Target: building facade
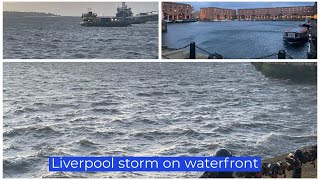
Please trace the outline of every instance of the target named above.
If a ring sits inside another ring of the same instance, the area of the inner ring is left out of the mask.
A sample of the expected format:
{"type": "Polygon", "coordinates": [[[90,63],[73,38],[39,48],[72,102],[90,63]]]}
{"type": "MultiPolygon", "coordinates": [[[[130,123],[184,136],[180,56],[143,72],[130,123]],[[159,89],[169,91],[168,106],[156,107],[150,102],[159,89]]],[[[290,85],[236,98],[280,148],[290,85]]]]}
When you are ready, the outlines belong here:
{"type": "Polygon", "coordinates": [[[229,20],[236,19],[236,10],[228,9],[213,7],[209,7],[205,8],[200,8],[200,20],[229,20]]]}
{"type": "Polygon", "coordinates": [[[200,13],[198,10],[197,12],[193,12],[191,16],[193,20],[194,19],[200,19],[200,13]]]}
{"type": "Polygon", "coordinates": [[[298,6],[294,7],[286,7],[266,8],[261,8],[243,9],[239,9],[238,12],[238,19],[243,20],[250,20],[255,19],[260,20],[267,19],[265,20],[272,19],[276,20],[283,19],[296,19],[313,18],[316,13],[315,10],[314,6],[298,6]]]}
{"type": "Polygon", "coordinates": [[[166,20],[176,20],[191,19],[192,17],[193,8],[191,5],[187,4],[171,2],[162,2],[162,11],[163,19],[166,20]]]}

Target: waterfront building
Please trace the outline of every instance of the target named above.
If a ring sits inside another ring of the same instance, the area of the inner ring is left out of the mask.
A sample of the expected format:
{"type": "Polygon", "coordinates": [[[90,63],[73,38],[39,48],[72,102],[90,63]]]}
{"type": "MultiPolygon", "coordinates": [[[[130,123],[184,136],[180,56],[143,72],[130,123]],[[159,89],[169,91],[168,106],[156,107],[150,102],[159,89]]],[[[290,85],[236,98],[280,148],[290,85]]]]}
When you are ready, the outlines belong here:
{"type": "Polygon", "coordinates": [[[193,20],[194,19],[200,19],[200,12],[198,11],[196,12],[192,12],[191,16],[193,20]]]}
{"type": "Polygon", "coordinates": [[[193,6],[192,6],[188,4],[172,2],[162,2],[163,19],[166,20],[177,20],[190,19],[192,18],[193,6]]]}
{"type": "Polygon", "coordinates": [[[227,9],[215,7],[208,7],[206,8],[200,8],[200,20],[229,20],[236,19],[236,10],[231,9],[227,9]]]}
{"type": "Polygon", "coordinates": [[[297,6],[295,7],[285,7],[265,8],[260,8],[240,9],[238,11],[238,19],[243,20],[254,20],[252,19],[261,20],[279,20],[284,19],[282,20],[298,19],[313,18],[316,13],[316,11],[314,6],[297,6]]]}

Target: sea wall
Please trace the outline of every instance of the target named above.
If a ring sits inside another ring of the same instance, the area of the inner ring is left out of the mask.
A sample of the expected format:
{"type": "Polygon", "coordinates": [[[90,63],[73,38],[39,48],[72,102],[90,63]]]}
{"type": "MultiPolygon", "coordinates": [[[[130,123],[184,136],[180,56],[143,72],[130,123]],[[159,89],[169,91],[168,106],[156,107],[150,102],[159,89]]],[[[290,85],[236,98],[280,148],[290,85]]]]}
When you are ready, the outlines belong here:
{"type": "MultiPolygon", "coordinates": [[[[310,162],[308,162],[304,164],[302,164],[302,174],[301,172],[302,178],[317,178],[317,159],[315,162],[316,167],[310,162]]],[[[273,158],[266,158],[262,159],[262,162],[271,163],[277,163],[275,162],[286,160],[284,159],[288,156],[289,152],[288,153],[272,157],[273,158]]],[[[292,176],[292,171],[287,171],[286,169],[286,176],[287,178],[291,178],[292,176]]],[[[303,147],[299,149],[303,151],[308,151],[310,150],[312,146],[308,147],[303,147]]],[[[268,178],[270,177],[264,176],[264,178],[268,178]]],[[[279,176],[279,178],[282,178],[284,176],[279,176]]],[[[294,151],[290,152],[293,153],[294,153],[294,151]]]]}
{"type": "MultiPolygon", "coordinates": [[[[162,47],[162,58],[165,59],[190,59],[190,50],[187,50],[187,47],[185,50],[181,49],[177,50],[178,49],[173,49],[166,47],[162,47]]],[[[207,55],[196,52],[196,59],[208,59],[209,57],[209,55],[207,55]]]]}
{"type": "Polygon", "coordinates": [[[282,79],[290,79],[294,81],[305,82],[316,82],[317,78],[317,64],[315,63],[311,63],[301,62],[297,63],[293,62],[288,62],[284,63],[280,62],[256,62],[251,64],[255,66],[255,68],[267,77],[270,77],[282,79]]]}

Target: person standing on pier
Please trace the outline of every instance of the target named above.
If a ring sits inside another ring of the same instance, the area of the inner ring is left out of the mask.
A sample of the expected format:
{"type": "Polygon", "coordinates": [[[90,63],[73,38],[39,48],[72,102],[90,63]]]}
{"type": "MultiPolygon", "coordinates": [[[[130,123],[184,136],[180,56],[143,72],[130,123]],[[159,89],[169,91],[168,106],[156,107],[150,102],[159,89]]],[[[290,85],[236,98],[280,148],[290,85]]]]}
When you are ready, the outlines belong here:
{"type": "Polygon", "coordinates": [[[296,151],[293,158],[294,159],[292,178],[301,178],[302,168],[301,158],[303,155],[301,150],[296,150],[296,151]]]}

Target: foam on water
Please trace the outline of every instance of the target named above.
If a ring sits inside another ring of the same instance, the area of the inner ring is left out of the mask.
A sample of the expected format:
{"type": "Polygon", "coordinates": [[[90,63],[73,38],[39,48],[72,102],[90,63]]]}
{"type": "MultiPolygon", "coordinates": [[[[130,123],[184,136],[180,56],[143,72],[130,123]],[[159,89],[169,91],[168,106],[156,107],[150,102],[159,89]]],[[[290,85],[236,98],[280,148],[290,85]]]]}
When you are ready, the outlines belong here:
{"type": "Polygon", "coordinates": [[[47,157],[52,155],[93,156],[205,156],[211,155],[220,147],[226,147],[236,155],[255,155],[266,157],[286,153],[302,146],[317,144],[316,114],[317,96],[316,84],[295,84],[290,81],[264,78],[250,63],[4,63],[4,177],[89,177],[93,178],[110,177],[177,177],[198,177],[200,173],[73,173],[47,173],[47,157]]]}
{"type": "Polygon", "coordinates": [[[18,59],[22,58],[35,59],[154,59],[158,58],[158,23],[152,23],[138,24],[123,28],[105,27],[83,27],[79,25],[80,17],[22,17],[18,18],[4,17],[4,47],[4,59],[18,59]]]}

